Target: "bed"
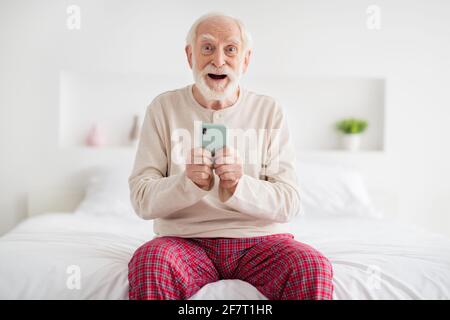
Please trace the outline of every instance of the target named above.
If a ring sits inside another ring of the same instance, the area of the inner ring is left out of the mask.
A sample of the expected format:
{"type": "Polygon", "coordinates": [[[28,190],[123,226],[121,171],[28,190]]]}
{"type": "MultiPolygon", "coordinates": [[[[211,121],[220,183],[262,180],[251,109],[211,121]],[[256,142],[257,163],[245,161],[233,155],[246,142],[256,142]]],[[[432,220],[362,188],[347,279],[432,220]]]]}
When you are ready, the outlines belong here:
{"type": "MultiPolygon", "coordinates": [[[[335,290],[333,298],[338,300],[347,299],[450,299],[450,238],[426,231],[416,226],[400,223],[395,219],[383,217],[371,204],[360,176],[356,172],[341,168],[320,166],[302,163],[300,173],[304,212],[288,223],[296,240],[312,245],[329,258],[333,265],[335,290]]],[[[84,198],[73,212],[47,212],[31,217],[0,238],[0,299],[128,299],[127,265],[134,251],[141,245],[154,237],[151,221],[145,221],[132,214],[127,198],[127,185],[122,182],[127,172],[117,173],[116,169],[109,168],[91,179],[84,198]]],[[[230,279],[207,284],[190,299],[267,299],[255,288],[242,280],[230,279]]]]}

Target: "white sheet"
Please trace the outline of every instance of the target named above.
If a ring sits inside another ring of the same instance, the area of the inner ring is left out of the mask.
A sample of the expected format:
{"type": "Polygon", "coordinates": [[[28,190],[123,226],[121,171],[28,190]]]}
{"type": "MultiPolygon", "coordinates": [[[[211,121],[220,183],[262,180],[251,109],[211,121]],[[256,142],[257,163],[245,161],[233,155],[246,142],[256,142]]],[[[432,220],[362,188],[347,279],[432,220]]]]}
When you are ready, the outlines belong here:
{"type": "MultiPolygon", "coordinates": [[[[119,218],[99,218],[62,213],[44,215],[25,221],[0,239],[0,299],[127,299],[128,284],[127,277],[127,264],[136,248],[153,237],[152,221],[130,220],[119,218]],[[70,275],[67,268],[73,265],[79,266],[81,273],[81,289],[68,289],[67,284],[70,275]]],[[[335,299],[450,299],[450,239],[411,227],[399,225],[391,221],[363,218],[308,218],[301,217],[292,222],[292,231],[298,240],[309,244],[318,249],[330,259],[334,267],[335,299]]],[[[239,280],[222,280],[203,287],[192,299],[264,299],[265,297],[249,284],[239,280]]]]}

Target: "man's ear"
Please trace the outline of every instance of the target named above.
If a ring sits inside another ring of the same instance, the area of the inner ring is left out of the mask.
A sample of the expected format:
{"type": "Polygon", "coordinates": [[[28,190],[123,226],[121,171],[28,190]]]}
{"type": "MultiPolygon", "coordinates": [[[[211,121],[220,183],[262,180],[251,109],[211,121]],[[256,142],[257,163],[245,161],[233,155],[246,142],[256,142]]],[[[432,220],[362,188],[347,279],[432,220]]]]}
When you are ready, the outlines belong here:
{"type": "Polygon", "coordinates": [[[193,68],[192,59],[192,49],[191,45],[186,45],[185,50],[188,62],[191,69],[193,68]]]}
{"type": "Polygon", "coordinates": [[[250,60],[250,59],[252,52],[251,50],[248,50],[245,54],[244,58],[243,73],[247,73],[245,72],[247,71],[250,60]]]}

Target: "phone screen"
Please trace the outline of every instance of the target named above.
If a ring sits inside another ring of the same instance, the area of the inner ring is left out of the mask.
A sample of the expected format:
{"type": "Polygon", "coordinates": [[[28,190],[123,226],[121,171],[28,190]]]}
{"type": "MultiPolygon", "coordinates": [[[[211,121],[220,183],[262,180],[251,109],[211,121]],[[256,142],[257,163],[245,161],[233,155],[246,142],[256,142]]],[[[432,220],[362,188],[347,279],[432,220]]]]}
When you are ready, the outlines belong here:
{"type": "Polygon", "coordinates": [[[215,152],[226,146],[227,134],[227,130],[225,126],[220,124],[202,123],[202,147],[210,151],[213,157],[215,152]]]}

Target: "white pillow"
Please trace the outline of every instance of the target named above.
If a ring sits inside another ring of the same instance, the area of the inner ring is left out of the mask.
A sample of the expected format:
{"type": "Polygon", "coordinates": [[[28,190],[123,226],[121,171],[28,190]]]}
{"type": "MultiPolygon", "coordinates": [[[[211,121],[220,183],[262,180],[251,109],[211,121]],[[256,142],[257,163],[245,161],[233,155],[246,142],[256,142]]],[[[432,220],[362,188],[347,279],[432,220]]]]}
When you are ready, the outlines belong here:
{"type": "MultiPolygon", "coordinates": [[[[363,177],[356,169],[345,166],[302,161],[298,161],[296,167],[300,189],[301,211],[307,216],[357,216],[382,217],[381,213],[374,208],[366,188],[363,177]]],[[[97,169],[95,174],[90,177],[84,198],[74,213],[98,216],[112,216],[138,220],[140,219],[135,212],[130,201],[128,179],[132,169],[125,166],[110,166],[97,169]]]]}
{"type": "Polygon", "coordinates": [[[363,178],[359,171],[351,167],[340,165],[319,163],[302,161],[297,161],[297,172],[300,189],[301,209],[306,216],[363,216],[380,218],[382,213],[375,209],[370,198],[363,178]]]}
{"type": "Polygon", "coordinates": [[[96,169],[95,173],[90,177],[84,198],[75,211],[75,214],[82,214],[96,216],[121,217],[131,219],[140,219],[135,212],[131,204],[129,195],[130,195],[128,182],[128,178],[131,173],[131,169],[124,166],[109,166],[96,169]]]}

